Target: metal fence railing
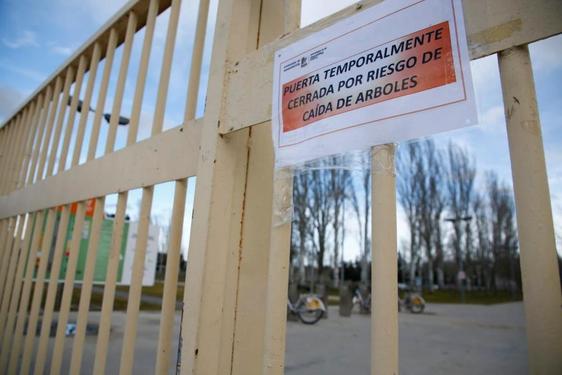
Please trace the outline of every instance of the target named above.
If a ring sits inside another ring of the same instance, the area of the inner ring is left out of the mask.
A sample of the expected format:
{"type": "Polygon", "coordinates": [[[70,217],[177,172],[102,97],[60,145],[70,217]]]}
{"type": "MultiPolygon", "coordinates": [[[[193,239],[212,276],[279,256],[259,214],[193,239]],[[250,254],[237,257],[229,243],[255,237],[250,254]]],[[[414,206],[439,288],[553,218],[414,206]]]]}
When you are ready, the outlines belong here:
{"type": "MultiPolygon", "coordinates": [[[[155,185],[172,180],[175,184],[169,233],[155,361],[152,368],[141,371],[162,374],[175,371],[173,337],[188,177],[197,176],[183,303],[179,362],[182,374],[280,374],[284,372],[285,327],[291,218],[279,217],[279,212],[291,212],[291,170],[275,170],[271,134],[271,94],[274,51],[381,1],[365,0],[305,28],[299,28],[300,0],[219,0],[215,17],[211,0],[199,0],[196,7],[181,8],[188,0],[131,0],[56,71],[0,128],[0,373],[105,373],[110,366],[121,374],[136,373],[134,353],[138,335],[143,273],[155,185]],[[120,257],[129,193],[136,188],[142,191],[131,281],[127,296],[119,363],[108,364],[120,257]],[[117,194],[94,356],[85,369],[86,335],[90,313],[94,275],[107,196],[117,194]],[[186,98],[181,124],[166,130],[167,102],[181,91],[171,78],[171,67],[178,58],[174,53],[182,9],[194,12],[190,28],[194,30],[189,65],[188,81],[178,84],[186,98]],[[143,123],[142,114],[150,111],[144,101],[151,58],[158,52],[161,61],[152,117],[143,123]],[[161,48],[154,48],[156,23],[165,18],[166,29],[161,48]],[[214,30],[210,64],[204,65],[207,30],[214,30]],[[71,318],[77,322],[73,338],[65,336],[66,327],[71,318]],[[79,288],[74,275],[80,261],[84,271],[79,288]],[[149,138],[138,141],[140,125],[148,126],[149,138]],[[84,232],[88,238],[85,258],[79,257],[84,232]],[[122,114],[125,100],[132,105],[129,117],[122,114]],[[136,40],[141,44],[140,54],[132,53],[136,40]],[[56,320],[58,328],[51,339],[51,324],[56,320]],[[62,266],[65,270],[61,283],[56,276],[62,266]],[[205,110],[202,118],[195,118],[199,108],[205,110]],[[207,95],[199,94],[203,85],[207,95]]],[[[560,363],[562,328],[560,317],[560,290],[552,246],[554,236],[537,106],[527,44],[562,32],[562,7],[557,0],[467,0],[463,1],[471,59],[498,53],[506,111],[515,189],[531,373],[551,373],[560,363]]],[[[373,174],[374,198],[371,222],[386,224],[373,231],[373,258],[373,327],[389,327],[372,332],[372,358],[372,372],[379,374],[398,373],[396,293],[389,281],[396,266],[392,259],[395,209],[394,174],[373,174]]],[[[386,146],[373,156],[391,160],[395,148],[386,146]]]]}
{"type": "Polygon", "coordinates": [[[94,373],[105,373],[123,225],[129,189],[142,187],[142,200],[131,284],[129,289],[120,373],[132,373],[134,347],[139,310],[145,252],[154,185],[164,181],[176,180],[167,256],[167,265],[162,301],[162,314],[157,357],[157,371],[164,374],[171,365],[169,356],[176,305],[176,292],[180,258],[180,246],[188,177],[195,175],[201,120],[195,120],[209,6],[209,0],[202,0],[199,5],[187,92],[184,123],[163,133],[163,127],[182,0],[133,0],[126,5],[37,90],[0,129],[0,192],[4,197],[0,224],[1,242],[1,339],[0,372],[43,374],[50,367],[50,373],[61,373],[66,336],[65,331],[69,318],[81,237],[84,230],[89,230],[89,241],[76,318],[77,323],[69,366],[70,373],[80,373],[91,299],[94,270],[104,212],[106,195],[118,192],[117,210],[114,222],[98,332],[94,373]],[[167,27],[153,115],[149,139],[137,142],[149,63],[154,52],[156,22],[165,15],[167,27]],[[134,89],[130,119],[122,115],[122,105],[129,71],[137,71],[134,89]],[[57,312],[55,306],[59,281],[54,275],[64,262],[66,269],[57,312]],[[118,130],[125,123],[127,146],[114,153],[118,130]],[[135,40],[140,40],[143,48],[135,61],[131,52],[135,40]],[[94,204],[85,228],[86,202],[94,198],[94,204]],[[51,323],[57,321],[55,339],[50,339],[51,323]],[[109,96],[110,78],[115,75],[114,92],[109,96]],[[108,96],[112,100],[110,113],[104,113],[108,96]],[[193,149],[176,155],[181,147],[193,149]],[[36,326],[40,334],[32,335],[36,326]],[[71,210],[72,202],[79,203],[71,210]]]}

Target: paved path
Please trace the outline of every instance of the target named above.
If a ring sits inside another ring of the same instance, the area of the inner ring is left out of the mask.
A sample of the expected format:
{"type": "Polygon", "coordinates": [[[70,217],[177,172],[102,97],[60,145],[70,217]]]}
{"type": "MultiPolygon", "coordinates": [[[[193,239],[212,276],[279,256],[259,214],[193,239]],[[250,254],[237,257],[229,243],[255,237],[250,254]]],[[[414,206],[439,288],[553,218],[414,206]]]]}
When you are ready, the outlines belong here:
{"type": "MultiPolygon", "coordinates": [[[[522,303],[513,303],[491,306],[429,305],[425,314],[415,315],[408,313],[400,313],[400,375],[479,374],[527,374],[526,343],[522,303]]],[[[350,318],[340,318],[336,309],[330,312],[330,318],[310,327],[297,322],[287,322],[286,375],[369,375],[370,316],[355,314],[350,318]]],[[[142,312],[140,315],[133,374],[150,374],[154,373],[160,318],[159,312],[142,312]]],[[[115,312],[113,315],[106,374],[118,374],[123,333],[125,326],[125,312],[115,312]]],[[[95,356],[96,336],[87,336],[81,374],[90,374],[95,356]]],[[[71,337],[65,340],[65,354],[62,369],[68,369],[73,341],[71,337]]],[[[96,324],[99,320],[99,312],[90,312],[89,323],[96,324]]],[[[170,353],[171,363],[175,363],[177,350],[177,339],[170,353]]],[[[179,313],[175,318],[174,339],[179,336],[179,313]]],[[[50,350],[55,339],[51,338],[50,350]]],[[[175,373],[171,367],[169,374],[175,373]]]]}
{"type": "MultiPolygon", "coordinates": [[[[511,303],[491,306],[433,304],[428,306],[427,313],[420,315],[405,313],[399,313],[400,345],[400,375],[448,374],[527,374],[527,353],[523,309],[522,303],[511,303]]],[[[328,320],[323,320],[314,326],[305,326],[296,322],[289,322],[287,329],[286,373],[292,375],[340,375],[369,374],[370,316],[354,314],[351,318],[340,318],[335,309],[328,320]]]]}

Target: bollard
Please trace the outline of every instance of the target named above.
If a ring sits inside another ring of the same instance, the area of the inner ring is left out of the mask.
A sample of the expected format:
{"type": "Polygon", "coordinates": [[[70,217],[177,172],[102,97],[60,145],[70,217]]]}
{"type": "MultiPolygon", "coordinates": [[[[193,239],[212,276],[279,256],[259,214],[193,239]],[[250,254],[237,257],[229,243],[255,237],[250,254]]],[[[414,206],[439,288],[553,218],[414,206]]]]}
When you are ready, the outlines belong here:
{"type": "Polygon", "coordinates": [[[350,317],[352,312],[353,306],[353,296],[352,291],[350,287],[349,282],[342,282],[340,288],[339,294],[340,298],[339,307],[339,315],[343,317],[350,317]]]}

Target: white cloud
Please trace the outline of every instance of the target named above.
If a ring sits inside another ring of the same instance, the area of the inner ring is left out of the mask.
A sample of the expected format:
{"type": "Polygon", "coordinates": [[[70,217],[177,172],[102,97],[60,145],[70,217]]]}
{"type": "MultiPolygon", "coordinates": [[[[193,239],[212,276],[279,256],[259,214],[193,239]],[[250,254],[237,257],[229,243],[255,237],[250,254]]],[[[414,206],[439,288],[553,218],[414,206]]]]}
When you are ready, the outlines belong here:
{"type": "Polygon", "coordinates": [[[476,86],[486,86],[492,80],[497,80],[499,77],[499,70],[497,60],[497,55],[494,54],[480,59],[475,60],[471,62],[471,68],[473,80],[476,86]]]}
{"type": "Polygon", "coordinates": [[[72,15],[76,12],[79,12],[83,14],[87,14],[98,23],[103,23],[107,21],[122,7],[127,4],[127,0],[84,0],[80,1],[68,0],[59,0],[53,5],[57,10],[61,10],[65,14],[72,15]]]}
{"type": "Polygon", "coordinates": [[[70,47],[67,47],[55,45],[51,47],[51,50],[53,53],[65,56],[70,56],[74,50],[74,49],[70,47]]]}
{"type": "Polygon", "coordinates": [[[0,68],[23,76],[37,83],[43,82],[43,80],[47,78],[47,75],[35,70],[24,67],[6,60],[0,60],[0,68]]]}
{"type": "Polygon", "coordinates": [[[530,45],[530,51],[533,64],[535,71],[543,70],[548,71],[560,68],[562,68],[562,35],[558,35],[548,39],[537,42],[530,45]]]}
{"type": "Polygon", "coordinates": [[[34,32],[27,30],[25,30],[18,36],[12,39],[6,38],[2,38],[2,43],[9,48],[16,49],[24,47],[35,47],[39,46],[34,32]]]}
{"type": "Polygon", "coordinates": [[[12,87],[6,86],[0,86],[0,124],[10,115],[15,111],[16,107],[22,102],[24,98],[24,94],[18,90],[12,87]]]}
{"type": "Polygon", "coordinates": [[[483,130],[489,133],[498,133],[502,132],[502,136],[505,129],[505,115],[503,105],[496,105],[489,108],[479,115],[479,124],[483,130]]]}

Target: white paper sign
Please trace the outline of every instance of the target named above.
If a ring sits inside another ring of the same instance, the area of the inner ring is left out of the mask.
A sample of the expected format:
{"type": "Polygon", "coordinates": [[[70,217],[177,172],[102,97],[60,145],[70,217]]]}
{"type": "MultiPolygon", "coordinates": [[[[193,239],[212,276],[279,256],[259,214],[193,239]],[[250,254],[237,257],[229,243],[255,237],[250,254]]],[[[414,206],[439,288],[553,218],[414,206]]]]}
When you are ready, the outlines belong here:
{"type": "Polygon", "coordinates": [[[375,145],[412,139],[477,123],[461,0],[387,0],[307,37],[276,52],[274,67],[272,117],[277,167],[295,164],[320,157],[375,145]]]}

